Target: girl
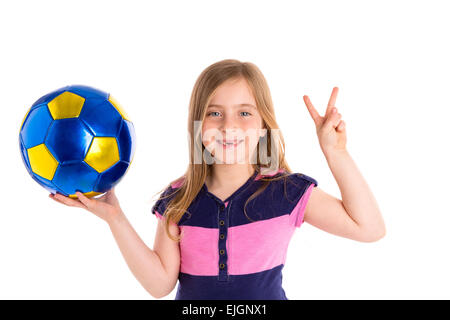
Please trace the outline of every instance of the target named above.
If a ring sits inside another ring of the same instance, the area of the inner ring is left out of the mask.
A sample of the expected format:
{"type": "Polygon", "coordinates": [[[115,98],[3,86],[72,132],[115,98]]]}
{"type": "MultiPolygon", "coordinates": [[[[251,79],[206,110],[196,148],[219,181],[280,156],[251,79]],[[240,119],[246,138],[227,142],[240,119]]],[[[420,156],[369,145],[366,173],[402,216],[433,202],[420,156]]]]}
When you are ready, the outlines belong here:
{"type": "Polygon", "coordinates": [[[288,245],[295,229],[305,221],[327,232],[358,241],[371,242],[382,238],[385,233],[384,223],[375,199],[347,150],[345,124],[335,106],[338,88],[333,89],[324,117],[319,114],[307,96],[302,97],[315,124],[320,146],[341,191],[342,201],[317,188],[317,180],[304,174],[292,172],[284,156],[284,141],[276,121],[270,92],[264,76],[254,64],[228,59],[213,64],[204,70],[196,81],[189,106],[190,162],[184,175],[168,184],[151,210],[159,218],[153,251],[147,247],[136,233],[121,209],[113,188],[100,198],[90,199],[78,191],[77,200],[57,194],[53,199],[67,205],[86,209],[107,222],[120,249],[131,271],[146,290],[156,299],[168,295],[179,281],[176,299],[287,299],[281,281],[288,245]]]}

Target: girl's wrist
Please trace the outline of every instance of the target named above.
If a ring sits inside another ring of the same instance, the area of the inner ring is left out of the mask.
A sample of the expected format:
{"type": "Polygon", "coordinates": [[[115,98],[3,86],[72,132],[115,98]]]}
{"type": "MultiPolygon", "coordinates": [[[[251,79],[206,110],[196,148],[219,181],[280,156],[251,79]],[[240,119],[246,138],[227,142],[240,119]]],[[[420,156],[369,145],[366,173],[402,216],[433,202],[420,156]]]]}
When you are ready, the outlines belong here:
{"type": "Polygon", "coordinates": [[[338,157],[347,156],[348,154],[348,153],[347,149],[334,149],[332,150],[324,150],[324,154],[327,161],[329,161],[334,158],[338,157]]]}
{"type": "Polygon", "coordinates": [[[121,209],[117,209],[108,214],[105,220],[110,226],[114,224],[119,224],[125,220],[127,218],[121,209]]]}

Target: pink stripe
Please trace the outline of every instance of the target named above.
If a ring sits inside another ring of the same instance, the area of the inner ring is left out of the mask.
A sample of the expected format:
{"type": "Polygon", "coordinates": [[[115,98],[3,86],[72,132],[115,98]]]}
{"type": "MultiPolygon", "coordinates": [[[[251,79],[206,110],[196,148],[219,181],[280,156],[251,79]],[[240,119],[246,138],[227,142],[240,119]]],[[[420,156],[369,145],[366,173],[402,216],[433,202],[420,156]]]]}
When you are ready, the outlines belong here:
{"type": "Polygon", "coordinates": [[[295,227],[300,227],[303,222],[305,209],[309,198],[314,186],[313,182],[305,192],[290,215],[291,217],[291,224],[295,224],[295,227]]]}
{"type": "Polygon", "coordinates": [[[228,231],[230,247],[228,252],[229,262],[228,270],[230,274],[246,274],[258,272],[270,269],[285,263],[287,250],[289,242],[295,230],[294,226],[290,224],[290,216],[286,214],[278,217],[231,228],[228,231]]]}
{"type": "MultiPolygon", "coordinates": [[[[228,260],[228,270],[229,274],[247,274],[267,270],[285,263],[287,248],[295,228],[291,223],[290,214],[286,214],[279,217],[234,227],[228,228],[228,237],[226,245],[228,260]]],[[[219,231],[217,228],[208,228],[188,226],[179,226],[183,235],[180,243],[181,257],[181,272],[193,275],[218,275],[218,267],[219,255],[218,251],[219,231]]]]}
{"type": "Polygon", "coordinates": [[[225,206],[227,207],[228,202],[229,201],[225,202],[225,206]]]}
{"type": "Polygon", "coordinates": [[[180,226],[182,237],[180,242],[181,260],[180,272],[187,273],[193,275],[202,275],[207,276],[218,275],[218,262],[219,258],[218,253],[218,248],[219,230],[215,228],[209,228],[190,226],[180,226]]]}

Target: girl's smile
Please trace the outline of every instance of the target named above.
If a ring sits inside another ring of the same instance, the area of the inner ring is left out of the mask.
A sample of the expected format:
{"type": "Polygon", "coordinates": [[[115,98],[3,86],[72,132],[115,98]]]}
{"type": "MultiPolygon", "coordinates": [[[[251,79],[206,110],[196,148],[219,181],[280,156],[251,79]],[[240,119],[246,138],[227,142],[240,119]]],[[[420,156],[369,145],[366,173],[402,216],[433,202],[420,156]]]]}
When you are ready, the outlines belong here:
{"type": "Polygon", "coordinates": [[[229,149],[234,148],[241,144],[244,140],[236,140],[228,141],[216,140],[216,144],[217,143],[223,147],[223,149],[229,149]]]}

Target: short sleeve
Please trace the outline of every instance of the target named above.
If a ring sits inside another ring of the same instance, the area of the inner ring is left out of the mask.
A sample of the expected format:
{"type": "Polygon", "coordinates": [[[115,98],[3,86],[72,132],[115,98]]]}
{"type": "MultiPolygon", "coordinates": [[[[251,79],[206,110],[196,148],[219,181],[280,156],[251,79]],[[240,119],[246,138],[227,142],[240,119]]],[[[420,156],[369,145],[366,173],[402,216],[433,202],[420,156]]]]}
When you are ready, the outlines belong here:
{"type": "Polygon", "coordinates": [[[175,189],[170,186],[163,191],[163,192],[155,203],[151,209],[152,214],[153,214],[158,218],[163,220],[166,218],[163,215],[167,206],[169,202],[174,196],[176,192],[176,189],[175,189]]]}
{"type": "Polygon", "coordinates": [[[298,228],[300,227],[304,220],[304,216],[306,205],[314,187],[317,187],[318,183],[315,179],[309,176],[299,173],[294,173],[289,175],[287,179],[286,188],[288,199],[288,205],[286,205],[289,211],[290,219],[290,224],[298,228]]]}

